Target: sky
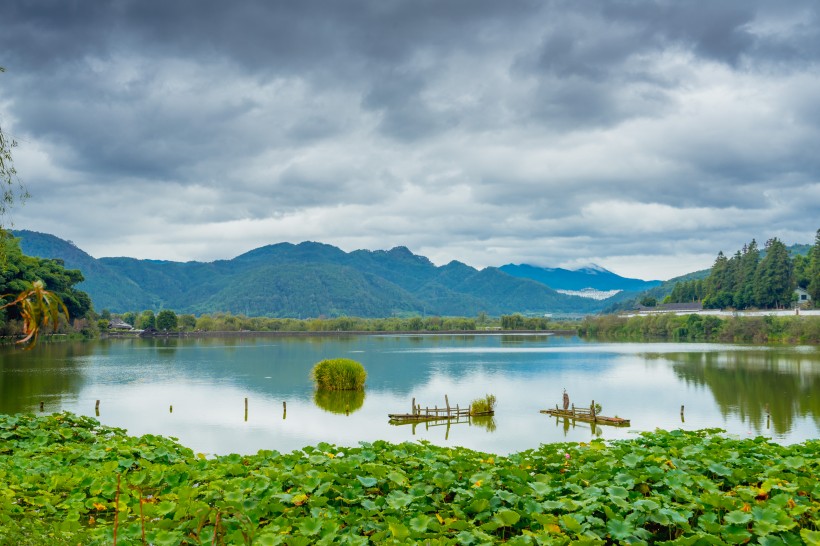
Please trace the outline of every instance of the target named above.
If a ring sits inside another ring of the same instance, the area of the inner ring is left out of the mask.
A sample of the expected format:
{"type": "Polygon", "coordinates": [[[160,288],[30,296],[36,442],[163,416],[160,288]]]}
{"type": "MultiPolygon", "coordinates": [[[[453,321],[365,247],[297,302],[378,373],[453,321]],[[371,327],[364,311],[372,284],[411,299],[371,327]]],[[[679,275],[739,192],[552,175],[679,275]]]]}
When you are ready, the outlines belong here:
{"type": "Polygon", "coordinates": [[[786,243],[812,243],[820,222],[820,10],[816,1],[357,0],[287,1],[141,0],[70,2],[63,0],[5,0],[0,23],[0,128],[20,144],[14,150],[14,166],[31,197],[3,218],[3,225],[55,234],[97,257],[122,256],[180,261],[228,259],[259,246],[281,242],[320,241],[349,251],[404,246],[441,266],[455,259],[477,268],[514,263],[571,268],[594,263],[630,278],[663,279],[710,267],[719,251],[732,254],[748,241],[778,237],[786,243]]]}

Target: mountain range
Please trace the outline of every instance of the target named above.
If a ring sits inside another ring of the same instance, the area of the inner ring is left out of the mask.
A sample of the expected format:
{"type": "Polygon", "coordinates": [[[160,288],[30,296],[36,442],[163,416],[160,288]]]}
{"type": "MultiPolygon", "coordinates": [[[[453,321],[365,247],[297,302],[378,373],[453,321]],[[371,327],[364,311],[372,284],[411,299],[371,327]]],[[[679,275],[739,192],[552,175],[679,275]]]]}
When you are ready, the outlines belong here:
{"type": "Polygon", "coordinates": [[[481,312],[496,315],[518,313],[533,315],[581,313],[594,313],[611,304],[634,296],[637,291],[660,282],[624,278],[597,266],[576,270],[538,268],[525,264],[477,269],[457,261],[439,266],[401,246],[388,250],[356,250],[349,253],[330,245],[314,242],[272,244],[252,250],[232,259],[209,262],[179,262],[122,257],[94,258],[70,242],[48,234],[21,230],[13,232],[27,255],[64,260],[65,267],[81,270],[86,280],[77,287],[89,293],[97,311],[107,309],[115,313],[167,308],[182,313],[228,312],[253,316],[293,317],[346,316],[376,317],[420,315],[473,316],[481,312]],[[608,299],[598,300],[560,293],[556,290],[578,290],[584,288],[624,291],[608,299]]]}

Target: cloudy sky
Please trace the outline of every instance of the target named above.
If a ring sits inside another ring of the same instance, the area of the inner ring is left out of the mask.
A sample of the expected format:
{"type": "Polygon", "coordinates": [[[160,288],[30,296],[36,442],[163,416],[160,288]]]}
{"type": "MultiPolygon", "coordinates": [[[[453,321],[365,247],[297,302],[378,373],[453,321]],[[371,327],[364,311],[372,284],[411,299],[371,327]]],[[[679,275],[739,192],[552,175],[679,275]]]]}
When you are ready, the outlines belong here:
{"type": "Polygon", "coordinates": [[[352,0],[295,1],[133,0],[70,2],[63,0],[6,0],[0,26],[0,127],[19,142],[14,164],[32,197],[3,222],[69,239],[94,256],[129,256],[183,261],[224,259],[268,243],[314,240],[353,250],[405,246],[441,265],[455,258],[476,267],[518,263],[568,267],[596,263],[625,276],[662,279],[710,266],[718,250],[732,253],[753,237],[761,241],[776,235],[787,243],[811,243],[820,224],[820,20],[816,1],[352,0]]]}

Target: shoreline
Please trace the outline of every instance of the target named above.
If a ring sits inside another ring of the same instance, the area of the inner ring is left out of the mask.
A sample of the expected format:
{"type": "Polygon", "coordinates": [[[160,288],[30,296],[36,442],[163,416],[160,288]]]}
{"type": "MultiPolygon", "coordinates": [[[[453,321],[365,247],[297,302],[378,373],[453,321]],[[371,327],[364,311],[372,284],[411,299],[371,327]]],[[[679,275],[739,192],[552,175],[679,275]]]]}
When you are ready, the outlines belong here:
{"type": "Polygon", "coordinates": [[[373,331],[369,330],[325,331],[204,331],[182,332],[118,332],[101,334],[100,339],[145,338],[184,338],[191,337],[195,338],[216,337],[330,337],[353,336],[395,335],[410,336],[449,335],[487,336],[494,335],[555,335],[559,336],[578,335],[578,330],[554,329],[552,330],[465,330],[413,331],[409,330],[395,331],[373,331]]]}

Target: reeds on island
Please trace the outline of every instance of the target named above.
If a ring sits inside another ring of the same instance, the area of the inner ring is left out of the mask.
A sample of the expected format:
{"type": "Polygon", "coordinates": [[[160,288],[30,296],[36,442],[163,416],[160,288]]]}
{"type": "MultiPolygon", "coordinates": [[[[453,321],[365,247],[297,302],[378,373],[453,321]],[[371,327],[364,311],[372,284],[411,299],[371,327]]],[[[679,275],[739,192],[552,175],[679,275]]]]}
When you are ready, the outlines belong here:
{"type": "Polygon", "coordinates": [[[493,413],[496,402],[496,396],[491,394],[486,394],[483,398],[479,398],[472,401],[471,406],[471,415],[493,413]]]}
{"type": "Polygon", "coordinates": [[[363,390],[367,374],[362,364],[353,360],[341,358],[339,359],[328,359],[318,362],[311,371],[311,379],[315,382],[317,389],[324,390],[363,390]]]}

